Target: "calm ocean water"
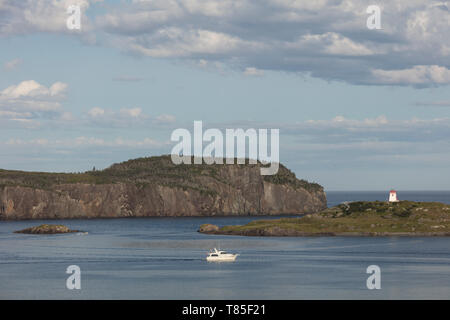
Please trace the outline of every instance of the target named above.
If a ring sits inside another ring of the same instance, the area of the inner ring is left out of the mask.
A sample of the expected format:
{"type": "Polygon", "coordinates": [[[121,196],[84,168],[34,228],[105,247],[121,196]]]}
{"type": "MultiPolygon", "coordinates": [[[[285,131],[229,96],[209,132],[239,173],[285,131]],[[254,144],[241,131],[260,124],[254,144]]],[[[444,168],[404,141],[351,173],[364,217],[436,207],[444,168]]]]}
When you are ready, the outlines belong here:
{"type": "MultiPolygon", "coordinates": [[[[252,217],[227,218],[217,217],[213,218],[169,218],[37,221],[0,222],[0,299],[450,299],[450,238],[440,237],[419,237],[403,238],[399,237],[367,238],[363,237],[277,238],[202,235],[196,232],[201,223],[213,223],[219,225],[244,224],[256,218],[252,217]],[[62,223],[73,229],[88,231],[87,235],[72,234],[60,235],[28,235],[11,233],[16,230],[43,223],[62,223]],[[216,246],[241,254],[235,263],[208,263],[205,259],[207,251],[216,246]],[[381,268],[381,290],[367,290],[366,285],[366,267],[374,263],[381,268]],[[81,269],[81,290],[66,290],[66,268],[70,265],[78,265],[81,269]]],[[[387,194],[383,192],[328,192],[329,205],[352,200],[386,200],[387,194]]],[[[399,199],[450,202],[450,192],[399,192],[399,199]]]]}

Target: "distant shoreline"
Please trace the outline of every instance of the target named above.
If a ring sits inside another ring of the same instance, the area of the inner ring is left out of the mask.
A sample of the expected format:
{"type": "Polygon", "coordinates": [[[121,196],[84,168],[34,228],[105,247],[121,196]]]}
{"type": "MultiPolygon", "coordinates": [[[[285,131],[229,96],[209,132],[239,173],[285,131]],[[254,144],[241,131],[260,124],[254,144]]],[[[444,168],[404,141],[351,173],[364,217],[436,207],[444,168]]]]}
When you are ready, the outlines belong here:
{"type": "Polygon", "coordinates": [[[450,232],[438,233],[331,233],[293,233],[288,233],[290,232],[279,234],[263,234],[242,233],[238,232],[236,233],[230,232],[224,233],[226,232],[200,232],[203,233],[208,234],[223,235],[256,237],[260,236],[271,237],[450,237],[450,232]]]}
{"type": "Polygon", "coordinates": [[[34,219],[30,218],[18,219],[0,219],[0,223],[3,222],[12,222],[27,221],[31,222],[44,221],[66,221],[93,220],[107,220],[130,219],[169,219],[196,218],[200,219],[205,218],[231,218],[229,219],[238,218],[248,218],[252,219],[259,218],[289,218],[296,218],[301,217],[307,215],[307,213],[300,213],[298,214],[291,214],[257,215],[198,215],[186,216],[182,215],[176,216],[136,216],[110,217],[106,216],[96,217],[84,217],[62,218],[42,218],[34,219]]]}

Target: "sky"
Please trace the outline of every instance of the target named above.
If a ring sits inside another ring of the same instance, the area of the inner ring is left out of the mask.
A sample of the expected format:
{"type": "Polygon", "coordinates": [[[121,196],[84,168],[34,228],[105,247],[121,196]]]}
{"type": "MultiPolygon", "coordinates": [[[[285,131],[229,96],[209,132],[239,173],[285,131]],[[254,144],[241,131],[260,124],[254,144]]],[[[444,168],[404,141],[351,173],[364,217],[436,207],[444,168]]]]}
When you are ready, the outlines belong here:
{"type": "Polygon", "coordinates": [[[0,0],[0,168],[31,171],[74,172],[105,168],[115,163],[138,157],[169,154],[176,143],[169,140],[174,129],[183,128],[193,131],[193,121],[200,120],[208,128],[271,128],[280,130],[280,161],[301,178],[319,183],[329,190],[450,190],[450,1],[282,0],[240,1],[218,0],[168,0],[130,1],[46,0],[22,1],[0,0]],[[380,7],[381,29],[368,29],[367,20],[372,14],[365,11],[370,4],[380,7]],[[81,29],[68,29],[69,5],[80,5],[81,29]]]}

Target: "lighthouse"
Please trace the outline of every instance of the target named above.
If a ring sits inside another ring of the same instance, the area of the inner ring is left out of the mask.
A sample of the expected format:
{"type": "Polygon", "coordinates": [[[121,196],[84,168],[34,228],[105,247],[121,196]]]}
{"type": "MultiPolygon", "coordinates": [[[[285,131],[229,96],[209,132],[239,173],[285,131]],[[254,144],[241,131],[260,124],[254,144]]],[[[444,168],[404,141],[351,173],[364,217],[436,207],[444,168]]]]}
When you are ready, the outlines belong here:
{"type": "Polygon", "coordinates": [[[395,190],[391,190],[389,194],[389,202],[399,202],[399,200],[397,198],[397,194],[395,190]]]}

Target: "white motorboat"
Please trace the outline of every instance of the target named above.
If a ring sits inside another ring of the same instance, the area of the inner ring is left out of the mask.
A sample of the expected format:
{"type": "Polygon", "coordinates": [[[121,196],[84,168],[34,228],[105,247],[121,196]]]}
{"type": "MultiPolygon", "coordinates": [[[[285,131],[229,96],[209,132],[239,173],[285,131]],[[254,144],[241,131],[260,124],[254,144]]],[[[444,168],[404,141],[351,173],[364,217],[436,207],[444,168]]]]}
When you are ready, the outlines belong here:
{"type": "Polygon", "coordinates": [[[226,251],[218,250],[215,247],[214,250],[210,252],[206,259],[208,261],[216,262],[235,261],[237,257],[240,254],[235,254],[227,253],[226,251]]]}

